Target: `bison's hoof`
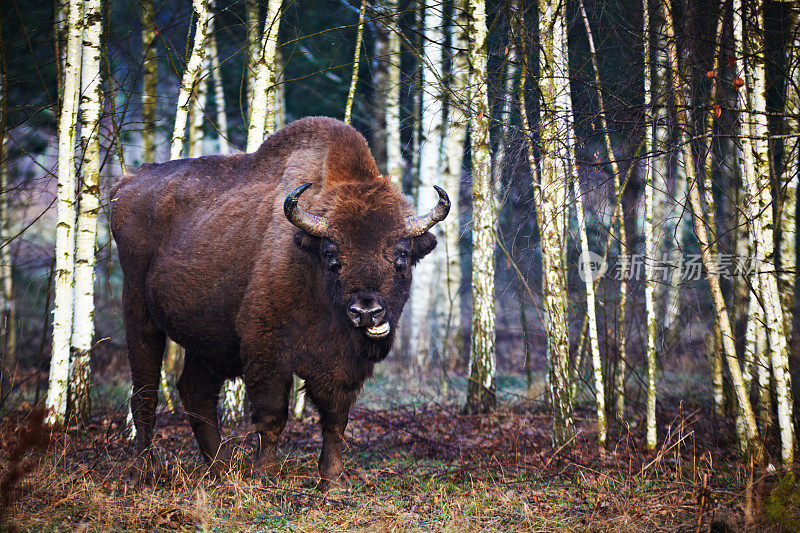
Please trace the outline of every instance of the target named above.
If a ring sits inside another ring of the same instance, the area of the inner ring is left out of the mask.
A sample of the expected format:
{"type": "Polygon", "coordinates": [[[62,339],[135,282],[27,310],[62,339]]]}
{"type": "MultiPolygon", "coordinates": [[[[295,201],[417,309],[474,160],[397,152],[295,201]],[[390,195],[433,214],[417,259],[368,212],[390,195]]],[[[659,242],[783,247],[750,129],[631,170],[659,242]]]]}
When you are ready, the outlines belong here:
{"type": "Polygon", "coordinates": [[[262,471],[261,478],[261,483],[264,487],[271,488],[277,488],[279,479],[277,475],[271,474],[262,471]]]}
{"type": "Polygon", "coordinates": [[[216,481],[220,480],[228,473],[230,469],[230,465],[228,461],[224,460],[216,459],[210,464],[208,472],[211,479],[216,481]]]}
{"type": "Polygon", "coordinates": [[[147,485],[153,486],[159,483],[165,476],[165,470],[163,465],[155,453],[150,451],[140,455],[129,468],[127,472],[128,477],[136,486],[147,485]]]}
{"type": "Polygon", "coordinates": [[[348,491],[351,489],[351,485],[345,474],[343,473],[338,476],[334,477],[334,479],[328,479],[324,478],[320,480],[317,486],[317,490],[323,493],[340,492],[348,491]]]}

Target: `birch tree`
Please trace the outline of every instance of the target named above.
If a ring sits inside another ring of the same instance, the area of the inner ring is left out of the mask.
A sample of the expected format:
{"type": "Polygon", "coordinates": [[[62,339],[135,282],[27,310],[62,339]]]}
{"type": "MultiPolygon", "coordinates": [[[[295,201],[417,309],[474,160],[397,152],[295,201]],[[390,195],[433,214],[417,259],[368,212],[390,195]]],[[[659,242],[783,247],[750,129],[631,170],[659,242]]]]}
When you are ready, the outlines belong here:
{"type": "Polygon", "coordinates": [[[539,218],[544,278],[544,291],[549,362],[548,373],[553,419],[554,445],[559,446],[570,444],[574,436],[569,360],[569,344],[567,322],[567,267],[564,253],[565,231],[562,213],[566,208],[567,177],[565,164],[569,156],[563,140],[569,138],[568,123],[565,112],[569,96],[565,20],[565,5],[548,0],[539,0],[540,69],[541,117],[541,181],[537,196],[537,210],[542,210],[539,218]]]}
{"type": "Polygon", "coordinates": [[[748,205],[757,264],[758,288],[766,322],[766,331],[769,347],[771,368],[775,384],[776,400],[782,448],[782,458],[785,465],[791,465],[794,459],[794,422],[792,416],[791,386],[788,362],[788,350],[784,328],[783,312],[780,301],[777,277],[775,271],[774,223],[770,179],[769,137],[766,102],[767,91],[766,78],[766,51],[764,39],[764,0],[755,0],[751,4],[752,10],[747,37],[753,63],[753,113],[750,130],[754,163],[754,179],[749,180],[746,200],[748,205]]]}
{"type": "MultiPolygon", "coordinates": [[[[708,227],[713,236],[710,243],[711,254],[716,256],[718,252],[716,221],[716,204],[713,193],[713,162],[714,150],[713,145],[716,111],[719,107],[716,101],[718,90],[718,79],[720,68],[720,60],[725,18],[725,9],[720,9],[717,23],[714,52],[711,71],[711,87],[709,93],[709,110],[706,114],[705,131],[708,140],[705,144],[705,155],[703,163],[703,190],[707,213],[708,227]]],[[[720,328],[715,317],[709,337],[710,352],[708,352],[711,363],[713,395],[717,413],[722,414],[723,402],[723,390],[722,359],[719,337],[720,328]]]]}
{"type": "Polygon", "coordinates": [[[251,106],[247,138],[247,152],[253,152],[260,146],[266,137],[275,131],[275,98],[276,76],[276,54],[280,16],[281,0],[268,0],[266,16],[256,63],[251,106]]]}
{"type": "Polygon", "coordinates": [[[356,40],[352,70],[351,82],[346,103],[344,115],[344,122],[349,125],[351,121],[351,116],[355,93],[357,86],[364,26],[365,17],[367,2],[366,0],[362,0],[359,14],[359,18],[357,28],[356,40]]]}
{"type": "Polygon", "coordinates": [[[188,118],[189,126],[188,153],[188,157],[193,158],[202,156],[204,153],[204,142],[205,138],[204,129],[208,90],[211,43],[213,31],[213,20],[209,24],[209,35],[207,39],[207,47],[206,56],[203,61],[198,77],[198,81],[193,91],[191,111],[188,118]]]}
{"type": "Polygon", "coordinates": [[[401,144],[401,109],[400,105],[401,89],[401,68],[400,64],[401,44],[400,27],[397,23],[398,13],[397,0],[387,0],[386,5],[387,16],[392,17],[392,23],[389,28],[388,39],[388,77],[387,81],[388,89],[386,97],[386,108],[385,112],[386,122],[387,172],[391,180],[402,191],[403,163],[401,144]]]}
{"type": "Polygon", "coordinates": [[[193,0],[193,7],[197,16],[194,41],[189,60],[183,74],[179,90],[175,121],[171,144],[170,159],[180,159],[186,137],[186,129],[189,110],[196,87],[200,81],[202,68],[207,54],[207,42],[210,31],[211,19],[213,15],[214,0],[193,0]]]}
{"type": "Polygon", "coordinates": [[[642,0],[643,18],[643,88],[645,117],[644,124],[644,199],[645,205],[644,209],[643,228],[645,256],[644,282],[646,338],[645,343],[645,355],[647,370],[646,428],[646,445],[648,449],[654,449],[657,441],[656,410],[656,373],[655,334],[656,318],[654,300],[654,261],[655,247],[653,231],[654,184],[652,167],[650,157],[653,151],[654,126],[652,115],[651,58],[651,34],[649,0],[642,0]]]}
{"type": "Polygon", "coordinates": [[[261,39],[259,37],[260,5],[258,0],[245,0],[246,20],[246,37],[245,48],[246,56],[245,61],[247,90],[246,94],[247,102],[247,124],[249,124],[252,113],[253,92],[258,62],[260,58],[260,43],[261,39]]]}
{"type": "Polygon", "coordinates": [[[60,113],[58,143],[57,223],[56,230],[53,334],[48,393],[46,403],[48,410],[47,423],[53,425],[63,425],[66,417],[70,354],[70,345],[73,316],[73,287],[76,207],[75,202],[75,150],[77,117],[80,87],[81,43],[83,24],[82,10],[83,0],[70,0],[67,22],[67,42],[65,59],[62,103],[60,113]]]}
{"type": "Polygon", "coordinates": [[[226,105],[222,75],[221,65],[219,60],[219,56],[216,35],[212,33],[209,39],[209,66],[213,84],[216,114],[216,125],[218,133],[219,149],[219,153],[225,155],[230,154],[230,145],[228,139],[228,128],[226,110],[226,105]]]}
{"type": "Polygon", "coordinates": [[[155,161],[155,146],[158,68],[155,43],[156,32],[155,21],[155,9],[154,0],[141,0],[142,41],[143,57],[142,63],[143,77],[142,104],[142,131],[143,149],[142,160],[146,163],[155,161]]]}
{"type": "Polygon", "coordinates": [[[782,193],[780,225],[781,229],[779,286],[784,317],[784,328],[787,340],[791,342],[795,300],[796,278],[797,280],[796,265],[797,223],[796,217],[798,186],[800,179],[800,137],[796,135],[800,130],[800,7],[795,3],[785,2],[790,12],[787,18],[786,33],[789,37],[784,45],[788,52],[787,63],[789,70],[787,74],[784,117],[786,131],[795,136],[784,139],[784,159],[783,172],[778,181],[779,189],[782,193]]]}
{"type": "Polygon", "coordinates": [[[709,242],[695,173],[691,143],[686,138],[689,125],[688,114],[684,96],[684,86],[681,80],[678,64],[678,55],[670,0],[662,0],[662,4],[668,48],[669,72],[676,105],[677,126],[681,133],[680,144],[684,153],[693,221],[703,264],[721,331],[722,343],[740,412],[742,416],[748,443],[748,452],[753,455],[757,462],[761,462],[762,454],[755,418],[744,384],[736,353],[733,333],[719,282],[719,277],[709,250],[709,242]]]}
{"type": "Polygon", "coordinates": [[[488,99],[487,34],[485,0],[466,0],[466,9],[468,17],[469,53],[469,76],[472,81],[470,114],[471,134],[473,234],[472,263],[472,294],[473,298],[472,337],[470,353],[468,388],[465,413],[485,413],[493,410],[496,404],[495,385],[496,356],[495,352],[494,257],[494,232],[496,212],[492,197],[490,143],[489,133],[490,111],[488,99]]]}
{"type": "MultiPolygon", "coordinates": [[[[740,115],[736,133],[744,137],[737,148],[737,161],[740,178],[740,226],[739,230],[746,238],[747,245],[739,255],[747,257],[755,254],[755,242],[751,225],[752,221],[750,210],[746,207],[750,201],[749,185],[754,179],[753,143],[748,139],[750,134],[750,118],[746,114],[753,104],[751,67],[745,59],[747,55],[744,30],[744,12],[741,0],[733,0],[732,11],[736,74],[735,80],[739,80],[742,84],[737,91],[736,111],[740,115]]],[[[752,276],[743,285],[752,289],[747,307],[744,354],[744,384],[749,391],[753,368],[758,374],[756,383],[759,412],[759,421],[763,430],[770,424],[771,414],[769,357],[767,351],[765,327],[765,319],[760,301],[760,286],[758,274],[752,276]]],[[[746,442],[747,438],[745,424],[738,410],[736,424],[740,450],[746,450],[746,442]]]]}
{"type": "MultiPolygon", "coordinates": [[[[444,39],[442,10],[440,5],[425,6],[422,55],[421,108],[421,120],[422,124],[419,154],[419,182],[416,200],[418,207],[435,204],[437,195],[433,186],[441,181],[443,154],[444,103],[441,82],[443,78],[444,53],[443,44],[444,39]]],[[[435,229],[440,245],[428,256],[427,260],[416,266],[412,281],[409,324],[411,329],[409,343],[410,354],[416,358],[416,369],[423,372],[430,363],[433,343],[443,339],[440,329],[442,320],[441,315],[440,297],[444,289],[441,284],[444,279],[443,273],[445,266],[443,249],[448,245],[442,234],[443,227],[435,229]]],[[[458,209],[454,208],[450,218],[457,218],[458,209]]],[[[454,203],[459,195],[449,196],[454,203]]]]}
{"type": "MultiPolygon", "coordinates": [[[[594,75],[598,101],[599,117],[607,154],[613,175],[614,191],[616,200],[615,217],[617,221],[617,229],[620,246],[620,254],[622,258],[627,252],[627,241],[625,229],[625,218],[621,200],[623,191],[620,181],[620,170],[614,153],[607,121],[600,74],[591,26],[582,1],[579,5],[588,39],[590,54],[594,75]]],[[[624,391],[625,369],[627,363],[625,321],[628,287],[626,276],[620,277],[617,329],[618,341],[617,339],[618,357],[614,382],[615,406],[617,419],[624,420],[624,391]]],[[[595,394],[605,394],[601,387],[595,394]]],[[[622,272],[626,271],[623,258],[622,272]]]]}
{"type": "Polygon", "coordinates": [[[91,379],[90,370],[90,354],[94,332],[94,281],[95,251],[97,236],[97,218],[100,207],[99,173],[100,165],[99,124],[102,95],[100,72],[101,39],[102,25],[101,0],[84,0],[84,29],[81,74],[81,102],[80,106],[81,144],[84,150],[83,174],[79,189],[74,274],[74,315],[71,342],[72,361],[71,365],[70,396],[73,413],[82,421],[89,417],[91,409],[90,390],[91,379]]]}
{"type": "Polygon", "coordinates": [[[0,13],[0,246],[0,313],[2,340],[0,346],[3,356],[0,381],[0,396],[4,396],[7,391],[6,386],[13,385],[13,377],[16,364],[16,314],[13,290],[13,262],[9,246],[10,230],[8,148],[7,113],[7,79],[5,53],[5,43],[2,36],[3,13],[0,13]]]}
{"type": "MultiPolygon", "coordinates": [[[[460,187],[468,122],[467,109],[469,105],[469,79],[470,74],[467,53],[469,45],[466,33],[467,29],[467,7],[463,0],[453,7],[452,19],[449,24],[452,56],[447,95],[449,99],[448,112],[443,143],[442,171],[443,185],[453,205],[453,214],[442,222],[440,230],[444,237],[444,292],[446,304],[443,343],[445,350],[442,355],[445,366],[448,355],[452,356],[458,352],[461,327],[461,264],[459,250],[460,233],[459,214],[460,187]]],[[[495,175],[494,180],[499,182],[499,176],[495,175]]]]}

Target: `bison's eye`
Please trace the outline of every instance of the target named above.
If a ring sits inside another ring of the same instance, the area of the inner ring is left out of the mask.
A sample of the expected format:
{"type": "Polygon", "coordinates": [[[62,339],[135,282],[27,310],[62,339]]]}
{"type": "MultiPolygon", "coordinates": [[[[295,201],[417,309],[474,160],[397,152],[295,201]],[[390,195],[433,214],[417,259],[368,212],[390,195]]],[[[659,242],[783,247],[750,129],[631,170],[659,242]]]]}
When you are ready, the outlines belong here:
{"type": "Polygon", "coordinates": [[[325,263],[326,268],[334,271],[338,269],[340,265],[338,257],[335,251],[331,250],[327,250],[323,252],[323,259],[325,263]]]}
{"type": "Polygon", "coordinates": [[[405,268],[408,262],[409,254],[406,250],[398,250],[395,260],[395,265],[398,270],[401,270],[405,268]]]}

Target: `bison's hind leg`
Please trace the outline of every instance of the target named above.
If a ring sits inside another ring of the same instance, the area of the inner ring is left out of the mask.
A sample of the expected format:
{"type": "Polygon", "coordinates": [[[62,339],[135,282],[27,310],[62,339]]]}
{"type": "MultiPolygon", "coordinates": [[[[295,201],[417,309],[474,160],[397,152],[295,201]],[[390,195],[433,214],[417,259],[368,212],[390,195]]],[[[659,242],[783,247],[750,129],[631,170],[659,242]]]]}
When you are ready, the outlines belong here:
{"type": "Polygon", "coordinates": [[[163,467],[151,447],[158,395],[161,366],[166,339],[165,334],[157,328],[147,312],[141,292],[134,290],[126,283],[123,295],[123,314],[126,336],[126,340],[132,380],[132,395],[130,404],[136,431],[136,442],[137,460],[131,472],[138,482],[154,483],[163,474],[163,467]]]}
{"type": "Polygon", "coordinates": [[[204,459],[210,466],[212,475],[219,476],[228,470],[228,458],[225,449],[220,447],[221,442],[217,406],[220,392],[224,378],[206,366],[201,358],[187,350],[183,371],[177,385],[186,413],[204,459]]]}

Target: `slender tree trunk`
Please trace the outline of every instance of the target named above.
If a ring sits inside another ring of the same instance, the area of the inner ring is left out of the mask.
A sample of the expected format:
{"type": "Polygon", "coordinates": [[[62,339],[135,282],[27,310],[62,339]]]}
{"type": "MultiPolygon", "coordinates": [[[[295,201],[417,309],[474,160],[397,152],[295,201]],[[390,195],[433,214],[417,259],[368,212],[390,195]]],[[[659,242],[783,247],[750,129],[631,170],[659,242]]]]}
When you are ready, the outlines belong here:
{"type": "Polygon", "coordinates": [[[73,412],[79,420],[87,420],[91,412],[90,388],[91,384],[90,365],[90,354],[94,332],[94,281],[95,251],[97,236],[97,218],[100,207],[99,174],[100,163],[99,124],[102,96],[100,73],[101,38],[102,28],[101,0],[84,0],[84,30],[81,75],[81,144],[84,150],[83,177],[79,188],[74,275],[74,314],[71,347],[72,362],[71,367],[70,399],[73,412]]]}
{"type": "Polygon", "coordinates": [[[444,289],[447,303],[444,333],[442,340],[443,348],[442,361],[444,369],[450,364],[449,358],[454,361],[460,352],[461,324],[461,264],[459,251],[460,233],[459,215],[460,211],[459,203],[460,189],[467,129],[469,101],[469,67],[467,58],[468,40],[466,35],[467,21],[466,4],[462,0],[455,7],[450,28],[452,55],[449,89],[446,94],[449,98],[448,117],[443,144],[442,172],[444,187],[452,202],[451,215],[440,223],[440,230],[444,237],[445,266],[444,271],[444,289]]]}
{"type": "Polygon", "coordinates": [[[654,185],[653,172],[650,156],[653,150],[654,128],[652,106],[651,67],[651,34],[649,0],[643,0],[643,61],[644,65],[643,76],[644,84],[643,89],[645,114],[644,129],[645,156],[644,161],[644,209],[643,228],[645,256],[644,281],[646,339],[645,354],[647,370],[646,419],[646,445],[648,449],[654,449],[657,442],[656,409],[656,372],[655,333],[656,319],[654,299],[654,262],[655,246],[653,230],[654,185]]]}
{"type": "Polygon", "coordinates": [[[171,144],[170,160],[180,158],[186,136],[186,128],[190,105],[197,86],[200,82],[201,74],[207,53],[207,44],[213,14],[214,0],[193,0],[193,6],[197,17],[193,48],[181,81],[176,112],[175,124],[171,144]]]}
{"type": "Polygon", "coordinates": [[[360,62],[361,49],[362,45],[364,24],[367,2],[367,0],[362,0],[359,15],[354,56],[352,70],[351,82],[346,103],[344,115],[344,121],[347,125],[351,123],[351,116],[355,92],[357,86],[360,62]]]}
{"type": "Polygon", "coordinates": [[[467,0],[469,47],[469,78],[472,82],[470,114],[471,133],[473,234],[472,271],[473,314],[472,319],[472,338],[470,354],[470,371],[465,413],[487,413],[496,407],[495,384],[496,356],[495,352],[494,259],[494,231],[496,214],[492,197],[490,140],[489,131],[491,111],[488,104],[487,37],[485,0],[467,0]]]}
{"type": "MultiPolygon", "coordinates": [[[[714,54],[711,71],[713,75],[711,79],[711,87],[709,97],[709,110],[706,114],[705,131],[707,138],[705,143],[704,172],[703,189],[709,230],[713,237],[710,243],[712,255],[717,256],[718,250],[716,220],[716,205],[713,194],[713,180],[714,130],[716,119],[718,84],[718,78],[721,73],[719,67],[725,18],[724,2],[720,2],[720,11],[717,23],[714,54]]],[[[710,346],[711,350],[708,355],[711,362],[713,394],[715,405],[715,411],[721,415],[723,411],[723,400],[722,351],[721,346],[715,341],[720,336],[715,333],[710,337],[713,341],[710,346]]],[[[714,332],[721,331],[715,317],[712,327],[714,332]]]]}
{"type": "Polygon", "coordinates": [[[260,146],[266,137],[275,131],[275,114],[276,62],[276,53],[281,13],[281,0],[267,0],[267,10],[256,68],[247,140],[247,152],[253,152],[260,146]]]}
{"type": "MultiPolygon", "coordinates": [[[[600,75],[591,27],[582,1],[579,2],[581,14],[587,34],[597,93],[600,123],[603,132],[606,150],[612,170],[617,207],[619,215],[617,219],[621,256],[627,253],[627,241],[625,231],[625,218],[621,200],[624,191],[620,184],[620,172],[611,141],[610,133],[608,129],[600,75]]],[[[616,417],[620,420],[624,419],[624,391],[625,369],[627,362],[626,348],[625,317],[628,287],[625,275],[620,278],[617,335],[618,333],[618,358],[614,383],[616,417]]],[[[623,265],[622,273],[628,269],[623,265]]]]}
{"type": "Polygon", "coordinates": [[[8,163],[7,98],[7,79],[5,45],[2,35],[3,14],[0,13],[0,244],[2,248],[0,252],[0,314],[2,337],[0,348],[2,352],[2,361],[0,381],[0,397],[4,397],[9,388],[13,388],[13,379],[16,369],[16,314],[13,290],[13,260],[9,244],[10,230],[9,181],[8,163]]]}
{"type": "MultiPolygon", "coordinates": [[[[756,254],[750,209],[750,185],[754,180],[754,172],[753,143],[749,141],[750,129],[750,120],[745,113],[752,108],[752,79],[751,70],[745,59],[744,24],[744,14],[741,0],[733,0],[733,27],[734,47],[737,58],[737,77],[741,80],[749,80],[737,92],[736,108],[739,113],[739,134],[744,136],[737,152],[737,159],[741,183],[740,208],[741,232],[749,237],[746,249],[746,258],[756,254]]],[[[752,289],[747,307],[747,319],[745,331],[744,368],[746,390],[749,390],[754,366],[757,374],[757,396],[759,403],[759,420],[761,428],[765,430],[770,425],[771,415],[769,358],[766,349],[765,319],[760,301],[760,288],[759,275],[751,275],[746,285],[752,289]]],[[[737,414],[737,428],[740,450],[746,450],[747,436],[740,410],[737,414]]]]}
{"type": "Polygon", "coordinates": [[[668,44],[669,70],[676,104],[677,126],[682,133],[679,143],[682,147],[689,186],[689,195],[697,240],[715,308],[721,330],[723,348],[739,406],[742,415],[748,442],[748,450],[760,464],[763,456],[754,414],[743,381],[736,353],[733,333],[719,282],[717,270],[712,263],[713,259],[710,254],[709,243],[693,162],[692,145],[688,142],[686,133],[690,124],[684,97],[684,86],[680,78],[677,48],[670,0],[662,0],[662,5],[668,44]]]}
{"type": "MultiPolygon", "coordinates": [[[[440,4],[425,7],[421,105],[422,135],[420,153],[419,184],[417,190],[417,206],[420,210],[436,204],[437,194],[432,186],[441,182],[443,162],[443,141],[444,113],[442,81],[444,60],[443,41],[443,18],[440,4]]],[[[444,341],[441,330],[443,310],[440,299],[447,287],[442,286],[446,279],[444,275],[446,240],[442,223],[435,228],[440,244],[427,259],[416,266],[412,282],[409,325],[411,329],[409,348],[411,356],[415,358],[417,372],[424,373],[430,365],[434,352],[433,347],[444,341]]],[[[448,219],[457,219],[457,209],[453,209],[448,219]]],[[[454,196],[449,190],[451,201],[457,202],[458,195],[454,196]]]]}
{"type": "Polygon", "coordinates": [[[228,139],[228,128],[226,110],[226,102],[225,98],[221,67],[218,50],[216,35],[212,34],[209,41],[210,66],[214,91],[215,101],[216,116],[219,144],[219,153],[225,155],[230,154],[230,145],[228,139]]]}
{"type": "Polygon", "coordinates": [[[80,87],[81,45],[83,25],[82,0],[70,0],[67,29],[67,47],[64,71],[63,95],[59,123],[59,138],[55,286],[52,350],[48,392],[46,405],[49,410],[46,423],[54,425],[63,425],[66,418],[70,355],[70,345],[73,317],[73,287],[75,236],[74,232],[76,211],[75,198],[75,149],[77,117],[80,87]]]}
{"type": "Polygon", "coordinates": [[[212,49],[211,44],[213,32],[213,19],[209,22],[208,31],[208,36],[206,40],[206,55],[203,60],[201,68],[193,92],[193,98],[191,112],[188,119],[190,131],[188,151],[189,158],[201,157],[205,152],[204,143],[205,137],[204,129],[209,81],[208,75],[210,70],[211,54],[212,49]]]}
{"type": "Polygon", "coordinates": [[[146,163],[155,161],[155,146],[157,95],[158,67],[155,42],[156,30],[154,17],[155,13],[154,0],[142,0],[141,5],[142,39],[143,58],[142,125],[143,149],[142,160],[146,163]]]}
{"type": "Polygon", "coordinates": [[[397,10],[397,0],[386,0],[386,11],[389,16],[393,17],[394,23],[390,25],[388,36],[388,81],[388,91],[386,97],[386,108],[385,112],[386,122],[387,172],[391,180],[402,191],[403,167],[403,162],[401,142],[401,110],[400,106],[401,88],[401,42],[400,27],[397,21],[398,17],[397,10]]]}
{"type": "Polygon", "coordinates": [[[562,212],[566,210],[568,153],[560,140],[569,137],[569,122],[565,114],[569,106],[569,74],[565,24],[565,4],[539,0],[540,69],[540,91],[542,96],[541,139],[541,183],[537,198],[537,210],[541,210],[540,224],[544,276],[546,280],[544,287],[549,361],[548,374],[553,414],[554,445],[559,446],[570,444],[574,436],[569,360],[569,344],[567,322],[567,268],[564,252],[566,229],[562,224],[564,218],[562,212]]]}
{"type": "Polygon", "coordinates": [[[785,101],[785,131],[796,136],[784,139],[784,160],[783,171],[778,183],[782,195],[780,225],[781,229],[779,286],[784,317],[784,329],[788,343],[791,345],[795,302],[795,294],[797,278],[796,265],[797,224],[796,216],[798,187],[800,180],[800,139],[797,135],[800,130],[800,7],[795,3],[786,3],[790,11],[786,26],[786,34],[791,37],[785,44],[788,54],[787,63],[791,69],[787,74],[785,101]]]}
{"type": "Polygon", "coordinates": [[[260,9],[258,0],[245,0],[246,18],[246,40],[245,47],[246,56],[245,60],[247,89],[246,88],[247,118],[247,124],[251,124],[252,116],[253,89],[254,87],[258,62],[260,58],[259,19],[259,13],[260,9]]]}
{"type": "Polygon", "coordinates": [[[775,384],[777,410],[781,439],[783,464],[789,466],[794,462],[794,422],[792,416],[791,379],[788,364],[788,350],[784,328],[784,318],[780,300],[777,276],[775,272],[774,225],[770,179],[770,164],[766,101],[767,97],[764,31],[764,0],[756,0],[751,5],[753,9],[747,36],[752,53],[754,82],[754,117],[750,129],[753,148],[755,179],[750,183],[749,194],[750,215],[753,220],[753,235],[758,263],[758,273],[770,352],[770,361],[775,384]]]}

